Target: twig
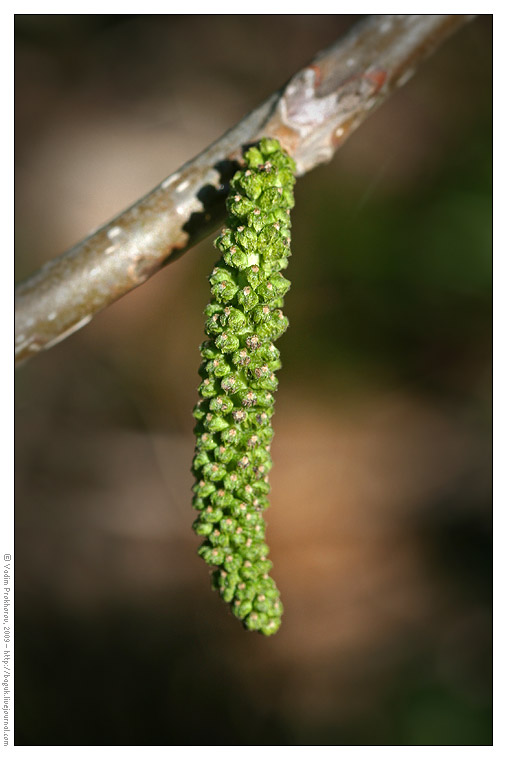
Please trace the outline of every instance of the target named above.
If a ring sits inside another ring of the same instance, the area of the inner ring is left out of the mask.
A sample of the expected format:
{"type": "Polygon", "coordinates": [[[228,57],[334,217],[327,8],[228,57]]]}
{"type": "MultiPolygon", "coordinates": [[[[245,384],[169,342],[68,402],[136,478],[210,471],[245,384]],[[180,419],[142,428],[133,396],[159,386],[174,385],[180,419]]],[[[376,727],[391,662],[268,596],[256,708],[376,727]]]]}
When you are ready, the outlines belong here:
{"type": "Polygon", "coordinates": [[[48,263],[16,289],[16,363],[56,344],[89,322],[95,314],[145,281],[163,266],[173,261],[219,226],[225,216],[224,201],[229,179],[240,164],[243,147],[264,135],[277,138],[296,161],[298,174],[303,175],[317,165],[330,160],[335,151],[369,114],[393,91],[411,77],[420,61],[472,16],[458,15],[382,15],[367,18],[291,78],[289,82],[198,156],[185,164],[148,194],[61,256],[48,263]]]}

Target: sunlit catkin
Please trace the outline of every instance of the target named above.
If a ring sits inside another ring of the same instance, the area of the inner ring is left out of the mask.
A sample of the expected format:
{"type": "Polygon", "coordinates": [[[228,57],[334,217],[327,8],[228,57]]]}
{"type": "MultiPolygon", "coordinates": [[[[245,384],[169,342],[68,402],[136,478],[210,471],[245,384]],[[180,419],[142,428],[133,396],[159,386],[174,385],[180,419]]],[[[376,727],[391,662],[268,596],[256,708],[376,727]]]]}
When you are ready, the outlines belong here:
{"type": "Polygon", "coordinates": [[[281,367],[279,352],[274,343],[287,328],[288,322],[282,311],[283,299],[291,284],[280,272],[286,268],[290,251],[290,210],[294,204],[293,192],[295,164],[274,139],[264,139],[245,153],[245,167],[234,175],[227,201],[228,223],[214,243],[222,255],[210,275],[211,300],[205,311],[205,331],[208,338],[200,347],[202,357],[200,399],[194,410],[196,442],[193,470],[196,477],[193,505],[200,513],[194,524],[194,531],[205,539],[198,553],[209,565],[214,566],[213,585],[247,629],[269,635],[278,631],[283,610],[277,586],[269,574],[272,567],[265,538],[266,527],[263,512],[268,507],[269,473],[271,466],[270,446],[273,435],[271,420],[274,410],[274,393],[277,387],[276,371],[281,367]]]}

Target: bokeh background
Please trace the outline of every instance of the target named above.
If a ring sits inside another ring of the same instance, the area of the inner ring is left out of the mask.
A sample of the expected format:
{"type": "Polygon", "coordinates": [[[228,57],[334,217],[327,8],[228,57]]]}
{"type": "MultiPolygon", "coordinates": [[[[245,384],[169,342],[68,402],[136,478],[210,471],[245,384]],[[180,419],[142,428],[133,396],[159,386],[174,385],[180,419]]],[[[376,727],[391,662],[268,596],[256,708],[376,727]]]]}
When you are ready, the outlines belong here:
{"type": "MultiPolygon", "coordinates": [[[[298,181],[286,311],[292,325],[280,342],[283,360],[277,404],[268,538],[286,611],[281,631],[269,640],[244,631],[209,586],[208,568],[197,556],[190,501],[193,418],[208,273],[217,257],[209,239],[104,312],[79,333],[17,371],[16,500],[16,743],[24,745],[390,745],[491,743],[491,16],[481,16],[454,36],[353,135],[332,161],[298,181]]],[[[21,279],[103,223],[209,144],[357,20],[351,16],[17,15],[16,20],[16,278],[21,279]]]]}

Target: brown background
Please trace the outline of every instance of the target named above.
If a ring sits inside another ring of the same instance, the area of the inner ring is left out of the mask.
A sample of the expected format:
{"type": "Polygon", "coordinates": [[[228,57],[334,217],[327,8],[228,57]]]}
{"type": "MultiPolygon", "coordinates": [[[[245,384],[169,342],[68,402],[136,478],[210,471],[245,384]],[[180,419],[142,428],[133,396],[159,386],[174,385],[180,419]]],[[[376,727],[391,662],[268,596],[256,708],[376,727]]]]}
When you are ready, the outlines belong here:
{"type": "MultiPolygon", "coordinates": [[[[277,402],[268,539],[286,611],[281,631],[269,640],[244,631],[209,587],[208,569],[197,556],[190,501],[193,409],[208,287],[206,277],[217,257],[209,240],[100,315],[82,331],[17,372],[16,499],[16,742],[41,745],[486,744],[491,742],[490,372],[491,242],[491,16],[481,16],[451,39],[356,133],[330,163],[298,181],[286,311],[292,326],[280,342],[283,362],[277,402]]],[[[352,16],[16,16],[16,107],[17,270],[19,280],[122,209],[207,145],[353,23],[352,16]]]]}

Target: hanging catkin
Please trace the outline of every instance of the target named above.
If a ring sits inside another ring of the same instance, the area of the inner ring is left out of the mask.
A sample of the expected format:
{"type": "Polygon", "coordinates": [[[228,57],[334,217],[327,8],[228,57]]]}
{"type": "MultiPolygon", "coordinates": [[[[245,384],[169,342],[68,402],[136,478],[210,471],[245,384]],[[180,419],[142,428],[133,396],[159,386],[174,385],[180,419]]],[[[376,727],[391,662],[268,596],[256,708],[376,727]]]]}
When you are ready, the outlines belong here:
{"type": "Polygon", "coordinates": [[[194,524],[194,531],[205,539],[198,553],[208,564],[217,568],[213,574],[213,585],[247,629],[269,635],[278,631],[283,609],[276,584],[269,574],[272,564],[268,557],[263,512],[268,506],[268,474],[271,467],[270,446],[273,435],[271,420],[274,409],[274,392],[277,387],[276,371],[281,365],[278,350],[273,343],[287,329],[288,321],[282,312],[283,298],[291,283],[280,273],[287,265],[290,252],[290,210],[294,204],[293,192],[295,164],[275,140],[266,138],[245,153],[245,167],[233,176],[227,204],[228,214],[227,225],[214,243],[222,255],[211,273],[211,300],[205,311],[207,340],[200,347],[202,357],[200,399],[194,410],[197,438],[193,469],[196,478],[193,505],[200,513],[194,524]]]}

